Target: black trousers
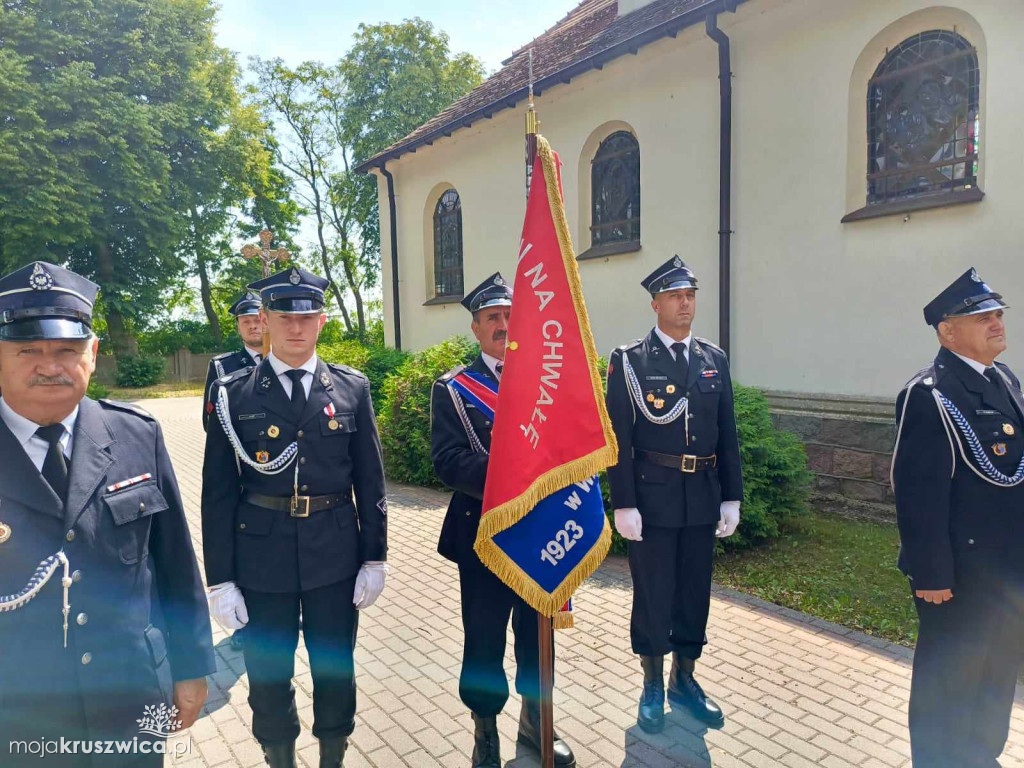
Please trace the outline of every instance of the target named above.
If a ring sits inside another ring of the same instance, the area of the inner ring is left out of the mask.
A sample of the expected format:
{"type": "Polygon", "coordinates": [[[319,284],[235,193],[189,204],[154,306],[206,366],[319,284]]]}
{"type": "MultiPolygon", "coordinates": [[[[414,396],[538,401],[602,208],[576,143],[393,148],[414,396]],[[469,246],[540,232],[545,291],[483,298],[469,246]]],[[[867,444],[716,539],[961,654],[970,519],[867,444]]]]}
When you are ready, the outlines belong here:
{"type": "Polygon", "coordinates": [[[688,659],[698,659],[706,642],[706,629],[709,612],[714,546],[714,524],[676,528],[643,526],[641,542],[630,542],[628,556],[633,585],[633,601],[630,630],[632,650],[640,656],[662,656],[673,650],[688,659]]]}
{"type": "Polygon", "coordinates": [[[1007,741],[1017,676],[1024,663],[1024,593],[1022,555],[1014,563],[1008,553],[991,550],[958,554],[953,599],[937,606],[914,597],[919,620],[919,635],[914,658],[909,714],[912,755],[915,768],[998,768],[997,759],[1007,741]]]}
{"type": "Polygon", "coordinates": [[[523,698],[539,698],[539,650],[537,613],[477,559],[459,565],[464,645],[459,689],[461,699],[471,711],[482,717],[493,717],[501,712],[509,696],[509,688],[503,665],[506,645],[506,631],[511,614],[514,636],[514,652],[517,665],[516,690],[523,698]]]}
{"type": "Polygon", "coordinates": [[[301,616],[302,628],[310,663],[313,685],[314,736],[320,739],[346,737],[354,730],[356,699],[353,652],[357,634],[358,612],[353,606],[355,577],[317,589],[298,593],[269,593],[243,589],[249,620],[245,635],[244,658],[249,677],[250,692],[248,701],[253,712],[253,734],[263,745],[287,743],[298,739],[300,728],[292,683],[301,616]]]}

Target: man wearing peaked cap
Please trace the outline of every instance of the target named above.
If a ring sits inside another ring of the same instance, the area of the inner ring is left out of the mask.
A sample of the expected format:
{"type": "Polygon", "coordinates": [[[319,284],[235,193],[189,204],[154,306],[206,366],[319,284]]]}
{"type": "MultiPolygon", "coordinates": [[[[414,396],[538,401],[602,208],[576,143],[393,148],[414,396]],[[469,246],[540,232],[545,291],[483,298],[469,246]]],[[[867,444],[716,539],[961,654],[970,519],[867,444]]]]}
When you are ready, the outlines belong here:
{"type": "Polygon", "coordinates": [[[227,630],[246,628],[244,655],[250,683],[248,700],[253,712],[253,732],[272,768],[293,768],[300,727],[292,681],[300,626],[308,650],[313,684],[313,734],[320,742],[320,768],[341,767],[355,722],[356,694],[353,657],[360,611],[371,606],[383,590],[387,571],[387,504],[382,457],[367,377],[350,367],[325,363],[316,356],[316,342],[327,316],[323,312],[327,280],[294,266],[248,286],[260,294],[263,321],[270,337],[271,351],[259,365],[217,379],[210,397],[216,407],[209,423],[203,472],[202,509],[205,564],[212,616],[227,630]]]}
{"type": "Polygon", "coordinates": [[[1003,300],[971,267],[924,308],[925,322],[934,328],[941,349],[932,363],[912,378],[896,398],[897,437],[891,472],[901,539],[899,568],[908,576],[920,624],[908,711],[913,765],[930,768],[995,766],[1007,739],[1016,680],[1024,660],[1024,401],[1017,376],[996,358],[1006,349],[1003,300]]]}
{"type": "MultiPolygon", "coordinates": [[[[502,372],[513,291],[499,273],[495,273],[466,295],[461,303],[472,315],[471,329],[480,344],[481,354],[467,367],[459,366],[435,381],[431,394],[431,451],[434,468],[442,481],[454,491],[439,537],[438,552],[459,567],[464,646],[459,690],[461,698],[472,713],[475,728],[472,764],[475,768],[501,767],[497,718],[509,697],[503,662],[507,627],[511,616],[515,638],[516,688],[523,700],[517,741],[534,750],[540,751],[539,658],[537,613],[483,565],[473,547],[480,519],[494,414],[484,402],[462,397],[460,386],[463,380],[496,393],[502,372]]],[[[576,761],[567,743],[555,736],[555,766],[574,766],[576,761]]]]}
{"type": "Polygon", "coordinates": [[[640,283],[650,296],[657,323],[648,336],[613,350],[608,367],[607,406],[619,447],[619,462],[608,470],[616,530],[629,541],[629,561],[633,582],[633,603],[630,634],[633,651],[640,656],[644,679],[638,710],[638,725],[648,733],[664,729],[664,655],[673,652],[668,691],[669,700],[713,728],[725,723],[721,709],[704,692],[694,677],[695,664],[705,646],[715,537],[729,537],[738,526],[743,487],[731,378],[726,353],[710,342],[691,333],[696,307],[697,278],[677,255],[654,270],[640,283]]]}
{"type": "MultiPolygon", "coordinates": [[[[98,343],[91,330],[96,284],[52,263],[37,262],[0,278],[0,535],[0,697],[0,766],[34,765],[43,752],[31,756],[17,745],[26,741],[151,741],[138,727],[150,708],[165,711],[175,705],[183,727],[192,726],[207,695],[206,675],[215,671],[208,611],[178,488],[158,423],[129,404],[92,400],[84,395],[95,366],[98,343]]],[[[161,765],[163,755],[150,751],[108,757],[103,766],[161,765]]],[[[57,766],[91,766],[91,755],[56,753],[46,745],[48,761],[57,766]]]]}
{"type": "Polygon", "coordinates": [[[229,313],[236,318],[238,332],[243,344],[243,349],[217,355],[212,358],[209,365],[204,392],[202,417],[205,430],[214,407],[209,396],[215,380],[243,368],[254,367],[262,360],[262,321],[260,316],[261,300],[259,294],[250,289],[229,308],[229,313]]]}

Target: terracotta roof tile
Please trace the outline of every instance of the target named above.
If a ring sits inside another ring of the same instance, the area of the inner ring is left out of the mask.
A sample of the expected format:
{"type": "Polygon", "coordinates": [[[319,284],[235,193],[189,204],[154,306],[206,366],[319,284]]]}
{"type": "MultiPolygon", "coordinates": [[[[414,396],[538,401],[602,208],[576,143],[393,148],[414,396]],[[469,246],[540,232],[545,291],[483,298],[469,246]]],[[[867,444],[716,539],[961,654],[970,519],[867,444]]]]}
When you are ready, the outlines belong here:
{"type": "Polygon", "coordinates": [[[529,50],[533,50],[534,82],[538,93],[604,62],[635,50],[663,34],[668,34],[704,18],[694,11],[722,7],[722,0],[655,0],[642,8],[619,17],[617,0],[584,0],[553,27],[513,53],[501,69],[479,86],[399,141],[358,166],[355,170],[362,172],[443,136],[450,136],[453,131],[507,108],[525,98],[528,84],[529,50]]]}

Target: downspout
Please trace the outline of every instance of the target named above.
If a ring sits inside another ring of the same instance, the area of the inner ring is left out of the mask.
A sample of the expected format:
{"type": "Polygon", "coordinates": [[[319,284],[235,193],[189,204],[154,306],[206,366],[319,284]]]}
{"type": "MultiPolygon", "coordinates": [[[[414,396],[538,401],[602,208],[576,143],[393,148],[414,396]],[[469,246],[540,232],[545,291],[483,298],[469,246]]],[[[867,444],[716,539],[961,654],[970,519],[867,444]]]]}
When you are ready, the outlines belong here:
{"type": "Polygon", "coordinates": [[[393,312],[395,349],[401,350],[401,326],[398,249],[397,237],[396,206],[393,175],[386,169],[386,163],[382,163],[379,169],[387,181],[391,256],[393,302],[393,312]]]}
{"type": "MultiPolygon", "coordinates": [[[[719,344],[728,355],[730,349],[731,321],[731,233],[732,101],[730,39],[717,26],[718,14],[717,10],[706,17],[706,33],[718,46],[720,93],[720,185],[719,208],[719,344]]],[[[735,12],[737,0],[723,0],[723,11],[735,12]]]]}

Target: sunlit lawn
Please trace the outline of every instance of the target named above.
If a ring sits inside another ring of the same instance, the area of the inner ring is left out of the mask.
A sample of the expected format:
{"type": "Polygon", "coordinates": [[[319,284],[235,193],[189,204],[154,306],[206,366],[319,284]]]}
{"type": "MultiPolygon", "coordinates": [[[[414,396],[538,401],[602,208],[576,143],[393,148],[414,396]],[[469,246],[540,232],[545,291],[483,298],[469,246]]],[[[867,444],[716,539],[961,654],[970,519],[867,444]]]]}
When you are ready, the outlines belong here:
{"type": "Polygon", "coordinates": [[[896,568],[899,543],[896,525],[856,520],[816,512],[778,540],[750,551],[719,555],[715,569],[715,581],[762,599],[911,647],[916,641],[916,617],[907,580],[896,568]]]}

